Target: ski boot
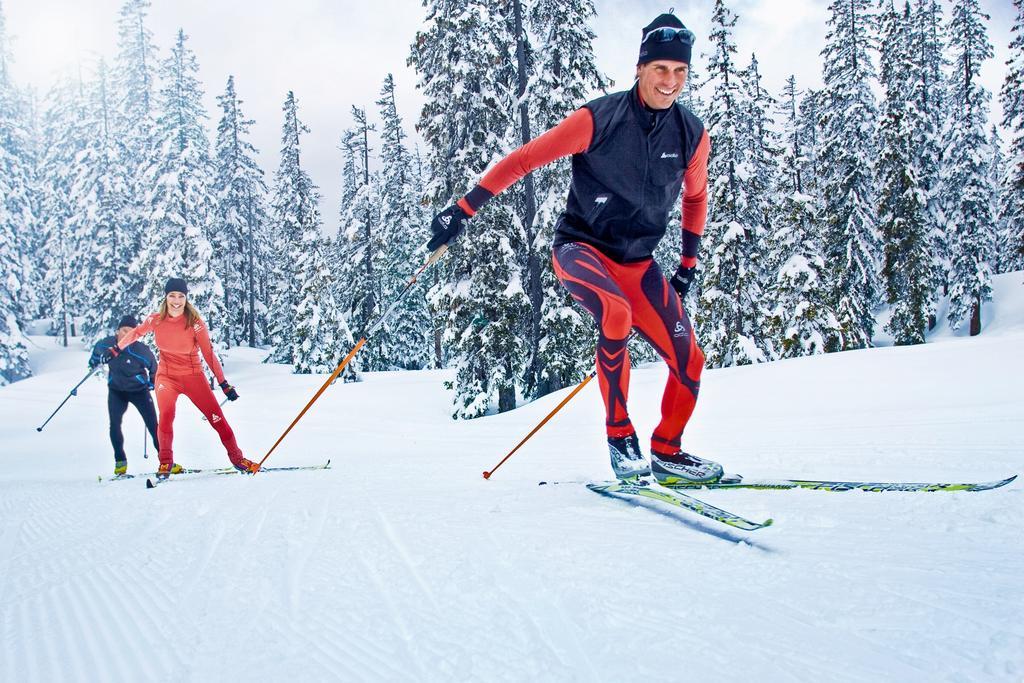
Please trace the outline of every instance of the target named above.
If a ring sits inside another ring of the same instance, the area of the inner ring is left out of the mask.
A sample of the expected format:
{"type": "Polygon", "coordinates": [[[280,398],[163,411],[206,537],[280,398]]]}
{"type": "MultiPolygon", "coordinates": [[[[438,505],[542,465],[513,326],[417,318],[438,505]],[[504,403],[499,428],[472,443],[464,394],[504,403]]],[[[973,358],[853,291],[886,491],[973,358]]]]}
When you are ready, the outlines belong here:
{"type": "Polygon", "coordinates": [[[657,453],[652,450],[651,461],[651,470],[659,484],[666,486],[675,486],[700,485],[716,482],[722,477],[723,471],[721,464],[680,451],[670,455],[657,453]]]}
{"type": "Polygon", "coordinates": [[[159,480],[166,480],[170,474],[181,474],[185,469],[180,465],[176,463],[165,464],[161,462],[156,473],[156,478],[159,480]]]}
{"type": "Polygon", "coordinates": [[[237,460],[232,460],[232,465],[240,472],[244,474],[254,474],[259,471],[260,467],[258,464],[251,461],[244,457],[239,456],[237,460]]]}
{"type": "Polygon", "coordinates": [[[635,480],[651,473],[650,465],[640,450],[636,434],[634,433],[624,437],[608,437],[609,456],[612,468],[617,478],[623,480],[635,480]]]}
{"type": "Polygon", "coordinates": [[[127,472],[127,461],[120,460],[115,461],[114,476],[124,476],[127,472]]]}

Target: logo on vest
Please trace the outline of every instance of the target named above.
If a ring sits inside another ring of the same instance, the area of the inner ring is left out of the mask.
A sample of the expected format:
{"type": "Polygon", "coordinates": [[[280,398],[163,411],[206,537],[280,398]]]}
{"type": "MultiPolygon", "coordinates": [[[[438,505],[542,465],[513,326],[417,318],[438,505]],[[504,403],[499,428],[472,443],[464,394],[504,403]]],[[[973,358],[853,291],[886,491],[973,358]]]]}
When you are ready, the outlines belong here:
{"type": "Polygon", "coordinates": [[[594,203],[600,205],[605,204],[608,200],[609,197],[606,195],[602,195],[595,198],[594,203]]]}
{"type": "Polygon", "coordinates": [[[662,152],[660,159],[674,158],[678,158],[680,154],[676,153],[672,153],[672,154],[662,152]]]}

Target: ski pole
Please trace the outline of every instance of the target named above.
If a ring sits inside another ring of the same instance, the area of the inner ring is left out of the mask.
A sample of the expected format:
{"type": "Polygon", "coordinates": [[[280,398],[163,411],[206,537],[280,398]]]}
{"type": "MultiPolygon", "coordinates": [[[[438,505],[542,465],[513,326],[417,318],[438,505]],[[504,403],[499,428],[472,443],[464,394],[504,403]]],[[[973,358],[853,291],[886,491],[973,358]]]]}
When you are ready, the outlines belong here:
{"type": "Polygon", "coordinates": [[[78,388],[83,384],[99,369],[103,367],[103,365],[98,365],[95,367],[90,369],[89,371],[82,380],[78,382],[68,395],[46,420],[41,426],[37,427],[37,432],[41,432],[43,429],[72,396],[76,396],[78,388]]]}
{"type": "Polygon", "coordinates": [[[149,436],[147,428],[145,422],[143,422],[144,446],[144,458],[148,459],[148,440],[149,436]]]}
{"type": "MultiPolygon", "coordinates": [[[[219,403],[219,407],[223,407],[230,399],[226,398],[219,403]]],[[[207,419],[205,415],[201,417],[203,421],[207,421],[207,419]]]]}
{"type": "MultiPolygon", "coordinates": [[[[496,465],[491,470],[482,472],[484,479],[489,479],[496,470],[510,458],[522,446],[582,390],[596,375],[596,369],[589,373],[587,377],[583,380],[538,424],[496,465]]],[[[627,344],[636,335],[633,332],[627,340],[627,344]]]]}
{"type": "Polygon", "coordinates": [[[399,294],[391,304],[384,312],[367,330],[319,389],[308,402],[257,465],[257,471],[270,456],[287,435],[309,409],[340,374],[373,333],[377,330],[396,308],[419,277],[427,268],[441,258],[447,250],[447,245],[442,245],[430,255],[426,262],[415,272],[399,294]]]}

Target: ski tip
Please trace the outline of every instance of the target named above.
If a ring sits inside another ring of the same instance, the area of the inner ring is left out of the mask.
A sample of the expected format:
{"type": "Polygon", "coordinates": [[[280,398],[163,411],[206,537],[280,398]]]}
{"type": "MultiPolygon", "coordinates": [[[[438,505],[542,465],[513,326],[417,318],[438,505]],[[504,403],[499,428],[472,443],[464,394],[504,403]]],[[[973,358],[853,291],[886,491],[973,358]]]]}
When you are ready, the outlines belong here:
{"type": "Polygon", "coordinates": [[[773,518],[769,518],[763,522],[761,526],[763,527],[767,527],[772,526],[774,522],[773,518]]]}
{"type": "Polygon", "coordinates": [[[151,489],[155,488],[155,486],[149,478],[147,478],[146,483],[146,487],[147,489],[151,489]]]}
{"type": "Polygon", "coordinates": [[[538,485],[545,485],[548,483],[545,481],[542,481],[538,482],[538,485]]]}

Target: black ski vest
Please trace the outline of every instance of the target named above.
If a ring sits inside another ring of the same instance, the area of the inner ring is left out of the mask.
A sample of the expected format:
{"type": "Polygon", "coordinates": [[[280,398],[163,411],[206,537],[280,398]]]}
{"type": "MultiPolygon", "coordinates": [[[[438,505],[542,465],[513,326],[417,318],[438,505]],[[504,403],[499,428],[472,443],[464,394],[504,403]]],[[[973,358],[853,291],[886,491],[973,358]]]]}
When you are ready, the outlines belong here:
{"type": "Polygon", "coordinates": [[[704,126],[694,114],[679,103],[662,112],[652,112],[641,105],[635,84],[632,89],[604,96],[584,105],[592,112],[594,128],[592,139],[587,151],[572,156],[572,181],[566,208],[556,224],[555,246],[570,242],[582,242],[592,245],[616,262],[625,263],[649,259],[665,233],[672,205],[678,200],[685,172],[703,134],[704,126]]]}

